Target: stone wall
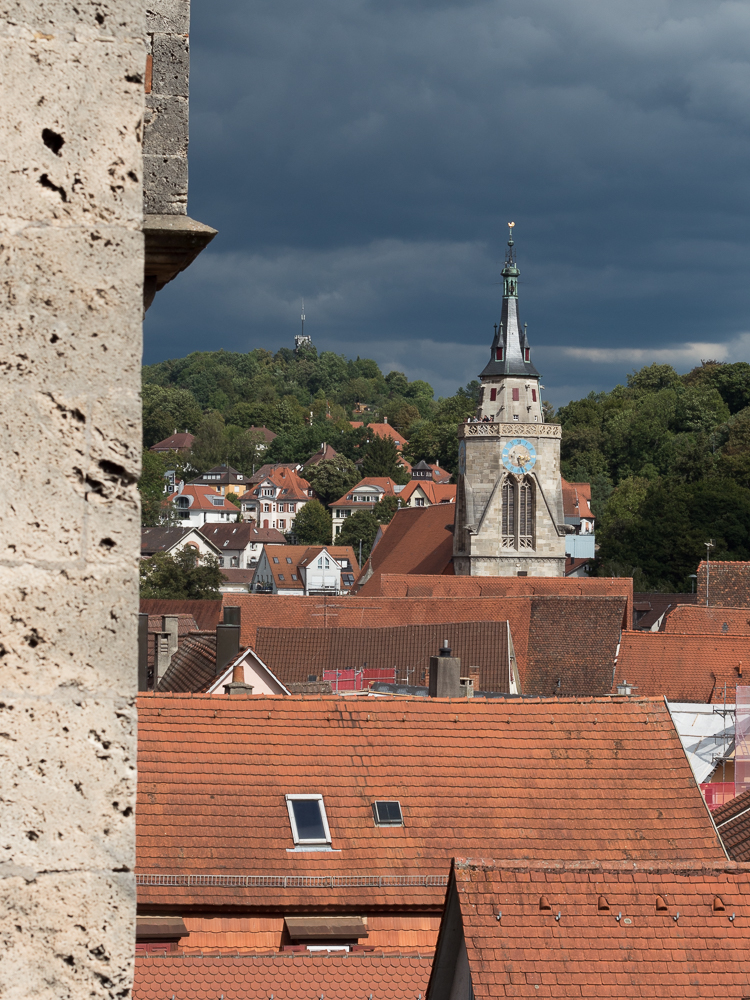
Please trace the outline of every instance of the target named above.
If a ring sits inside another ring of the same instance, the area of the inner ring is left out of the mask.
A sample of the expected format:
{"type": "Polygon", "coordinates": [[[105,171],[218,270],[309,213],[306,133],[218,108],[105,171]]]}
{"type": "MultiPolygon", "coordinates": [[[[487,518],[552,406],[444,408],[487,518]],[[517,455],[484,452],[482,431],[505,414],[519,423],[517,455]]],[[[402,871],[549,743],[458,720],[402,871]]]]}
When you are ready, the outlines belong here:
{"type": "Polygon", "coordinates": [[[4,443],[0,535],[0,887],[2,895],[0,994],[5,999],[129,996],[134,946],[134,832],[137,573],[139,514],[136,484],[140,459],[140,374],[143,265],[141,140],[146,59],[144,11],[140,0],[84,0],[76,5],[60,0],[1,0],[0,42],[5,98],[0,109],[0,263],[3,300],[0,360],[3,375],[2,438],[4,443]]]}
{"type": "Polygon", "coordinates": [[[189,89],[189,38],[190,0],[157,0],[148,6],[146,26],[151,50],[149,78],[146,82],[147,91],[144,136],[144,213],[160,215],[186,215],[188,190],[189,89]]]}

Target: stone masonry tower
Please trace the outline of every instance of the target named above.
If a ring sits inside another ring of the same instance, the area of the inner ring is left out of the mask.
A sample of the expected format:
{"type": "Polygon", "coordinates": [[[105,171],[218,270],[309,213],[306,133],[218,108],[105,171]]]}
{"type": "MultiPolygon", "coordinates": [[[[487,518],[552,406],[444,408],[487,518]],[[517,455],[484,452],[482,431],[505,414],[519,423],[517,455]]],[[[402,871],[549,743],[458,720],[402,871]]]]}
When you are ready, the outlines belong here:
{"type": "Polygon", "coordinates": [[[540,394],[540,374],[533,365],[526,330],[520,326],[518,307],[518,270],[514,248],[513,224],[509,224],[508,249],[502,274],[504,284],[501,322],[495,329],[490,359],[480,376],[482,385],[476,418],[459,426],[459,469],[454,541],[454,568],[457,575],[486,576],[563,576],[565,561],[565,535],[560,468],[560,425],[544,423],[540,394]]]}

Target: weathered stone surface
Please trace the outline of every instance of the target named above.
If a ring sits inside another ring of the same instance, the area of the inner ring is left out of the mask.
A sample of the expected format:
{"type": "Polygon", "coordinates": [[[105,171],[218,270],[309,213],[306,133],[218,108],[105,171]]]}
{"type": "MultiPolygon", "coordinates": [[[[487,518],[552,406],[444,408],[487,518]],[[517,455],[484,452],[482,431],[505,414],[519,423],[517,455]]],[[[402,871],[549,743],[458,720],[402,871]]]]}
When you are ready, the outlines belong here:
{"type": "Polygon", "coordinates": [[[154,153],[166,155],[187,155],[189,122],[188,117],[189,110],[187,98],[156,95],[152,94],[147,96],[147,106],[144,130],[144,153],[154,153]]]}
{"type": "Polygon", "coordinates": [[[182,156],[162,156],[144,155],[143,160],[144,165],[145,185],[144,211],[148,214],[186,214],[187,210],[188,169],[187,158],[182,156]]]}
{"type": "Polygon", "coordinates": [[[153,41],[153,71],[152,94],[165,95],[189,97],[189,42],[186,36],[170,34],[155,34],[153,41]]]}
{"type": "Polygon", "coordinates": [[[0,923],[0,997],[9,998],[123,997],[131,986],[135,907],[134,862],[135,719],[138,532],[139,408],[143,266],[141,141],[144,116],[145,10],[132,0],[21,0],[0,2],[0,75],[9,94],[0,107],[0,361],[4,392],[0,429],[4,442],[0,532],[0,889],[4,919],[0,923]]]}
{"type": "Polygon", "coordinates": [[[159,0],[159,2],[149,4],[146,9],[147,31],[151,33],[161,32],[165,33],[188,34],[190,24],[190,5],[189,0],[159,0]]]}
{"type": "Polygon", "coordinates": [[[28,1000],[33,997],[53,1000],[80,1000],[94,998],[121,998],[130,995],[134,960],[135,914],[132,905],[132,875],[107,872],[52,872],[35,874],[30,868],[15,874],[6,867],[0,880],[0,907],[5,917],[0,923],[0,947],[4,956],[0,968],[0,992],[5,1000],[28,1000]]]}

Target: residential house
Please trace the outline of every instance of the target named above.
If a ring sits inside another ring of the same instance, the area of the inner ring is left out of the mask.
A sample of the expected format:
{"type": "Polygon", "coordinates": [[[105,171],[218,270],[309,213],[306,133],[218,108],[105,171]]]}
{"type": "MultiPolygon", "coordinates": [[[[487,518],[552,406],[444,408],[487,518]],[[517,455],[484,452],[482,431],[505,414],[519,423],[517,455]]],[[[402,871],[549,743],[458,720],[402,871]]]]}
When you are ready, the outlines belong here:
{"type": "Polygon", "coordinates": [[[612,690],[614,694],[622,684],[640,696],[664,696],[671,702],[694,702],[704,704],[735,703],[735,686],[746,683],[750,667],[750,634],[683,634],[672,632],[624,631],[614,668],[612,690]]]}
{"type": "Polygon", "coordinates": [[[235,646],[227,647],[217,660],[217,639],[216,633],[192,637],[192,643],[184,649],[179,657],[175,657],[158,684],[159,693],[195,693],[224,694],[226,686],[236,682],[241,673],[246,695],[290,695],[289,691],[263,662],[254,650],[235,646]]]}
{"type": "Polygon", "coordinates": [[[263,467],[271,470],[261,475],[256,473],[246,494],[241,498],[240,505],[244,518],[254,520],[258,526],[264,529],[276,529],[281,532],[293,534],[295,518],[305,503],[315,495],[309,483],[298,474],[297,467],[286,465],[271,467],[263,467]]]}
{"type": "MultiPolygon", "coordinates": [[[[514,597],[459,596],[455,597],[408,596],[380,597],[347,596],[345,600],[322,596],[312,602],[293,596],[254,594],[250,596],[233,595],[225,601],[240,607],[242,645],[256,648],[260,628],[301,628],[374,628],[466,622],[509,622],[522,693],[537,696],[607,696],[611,690],[613,667],[622,630],[628,619],[626,594],[602,592],[588,596],[572,592],[569,585],[589,582],[550,578],[548,584],[559,584],[561,593],[525,593],[519,588],[514,597]]],[[[534,578],[538,586],[545,579],[534,578]]]]}
{"type": "Polygon", "coordinates": [[[572,997],[616,997],[625,1000],[654,1000],[665,997],[745,997],[750,991],[750,971],[744,958],[750,943],[750,925],[742,919],[750,883],[750,867],[715,858],[698,866],[676,859],[668,861],[635,860],[613,863],[593,855],[585,862],[491,860],[456,858],[453,866],[426,1000],[493,1000],[505,996],[549,997],[555,1000],[572,997]]]}
{"type": "Polygon", "coordinates": [[[149,557],[159,552],[173,554],[185,548],[192,548],[200,557],[211,556],[219,557],[220,553],[218,547],[195,527],[173,526],[162,525],[153,527],[141,527],[141,557],[149,557]]]}
{"type": "Polygon", "coordinates": [[[263,545],[263,551],[257,566],[254,581],[254,589],[256,593],[293,596],[309,596],[315,594],[331,594],[336,595],[347,592],[352,588],[359,570],[353,548],[349,546],[310,546],[288,545],[281,546],[263,545]]]}
{"type": "Polygon", "coordinates": [[[251,425],[248,431],[252,432],[261,439],[257,446],[258,451],[265,451],[268,447],[276,438],[277,434],[264,426],[258,427],[251,425]]]}
{"type": "Polygon", "coordinates": [[[419,480],[413,479],[398,494],[400,506],[423,507],[441,503],[446,504],[451,503],[455,504],[457,488],[455,484],[445,483],[437,483],[432,480],[419,480]]]}
{"type": "Polygon", "coordinates": [[[228,465],[219,465],[209,470],[189,483],[188,485],[212,486],[221,495],[232,493],[240,498],[250,485],[250,478],[244,475],[228,465]]]}
{"type": "Polygon", "coordinates": [[[222,577],[222,582],[219,588],[219,592],[223,594],[238,593],[247,593],[252,592],[252,586],[255,573],[255,569],[242,569],[230,567],[221,569],[222,577]]]}
{"type": "Polygon", "coordinates": [[[259,952],[364,946],[391,953],[434,948],[453,857],[460,843],[473,857],[503,857],[523,867],[533,861],[622,863],[623,868],[677,860],[694,868],[727,861],[662,699],[407,699],[389,696],[361,698],[147,694],[138,699],[139,763],[136,878],[139,916],[182,919],[185,931],[174,944],[186,953],[229,948],[259,952]],[[669,789],[643,777],[653,773],[669,776],[669,789]]]}
{"type": "Polygon", "coordinates": [[[153,445],[149,450],[159,453],[175,452],[179,454],[188,454],[191,450],[196,436],[187,432],[179,433],[176,431],[169,437],[153,445]]]}
{"type": "Polygon", "coordinates": [[[698,602],[705,605],[723,607],[750,607],[750,562],[734,561],[712,561],[703,561],[698,565],[696,588],[698,602]]]}
{"type": "Polygon", "coordinates": [[[633,629],[644,631],[658,631],[663,629],[668,616],[680,605],[687,604],[695,604],[696,594],[673,594],[653,592],[636,592],[633,596],[633,629]]]}
{"type": "MultiPolygon", "coordinates": [[[[566,556],[575,560],[589,560],[595,558],[595,521],[591,506],[591,488],[589,483],[569,482],[561,478],[564,519],[564,523],[574,527],[574,533],[565,535],[566,556]]],[[[570,575],[567,568],[566,575],[570,575]]]]}
{"type": "Polygon", "coordinates": [[[171,506],[171,513],[184,526],[198,527],[211,522],[228,522],[237,521],[239,514],[239,508],[229,501],[212,486],[186,485],[180,482],[175,492],[169,495],[163,502],[164,507],[171,506]]]}
{"type": "Polygon", "coordinates": [[[385,438],[389,438],[394,441],[397,451],[401,452],[408,447],[408,441],[388,423],[388,418],[384,417],[383,423],[379,423],[356,421],[350,421],[350,424],[354,429],[364,427],[376,437],[385,438]]]}
{"type": "Polygon", "coordinates": [[[255,569],[265,544],[286,545],[286,540],[279,530],[271,528],[258,528],[254,522],[237,522],[220,524],[210,523],[201,526],[200,534],[215,547],[219,556],[221,568],[229,569],[255,569]]]}
{"type": "Polygon", "coordinates": [[[438,483],[448,483],[451,477],[450,473],[442,469],[436,464],[429,464],[423,460],[412,466],[408,466],[412,479],[422,481],[432,481],[438,483]]]}
{"type": "Polygon", "coordinates": [[[338,454],[329,443],[323,442],[319,451],[312,455],[304,464],[303,468],[306,469],[312,466],[316,466],[322,461],[329,461],[334,459],[338,454]]]}
{"type": "Polygon", "coordinates": [[[346,518],[361,510],[373,511],[377,503],[387,496],[399,496],[406,487],[395,483],[390,477],[371,477],[362,479],[343,496],[329,505],[333,521],[333,536],[334,540],[339,533],[346,518]]]}

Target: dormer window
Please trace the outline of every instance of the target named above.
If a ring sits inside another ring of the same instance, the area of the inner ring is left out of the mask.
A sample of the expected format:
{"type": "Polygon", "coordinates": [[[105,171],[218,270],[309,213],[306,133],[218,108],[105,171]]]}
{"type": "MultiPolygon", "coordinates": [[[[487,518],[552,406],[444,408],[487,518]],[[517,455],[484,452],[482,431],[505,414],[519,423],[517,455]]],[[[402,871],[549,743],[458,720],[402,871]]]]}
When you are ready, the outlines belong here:
{"type": "Polygon", "coordinates": [[[496,347],[496,361],[503,361],[503,349],[502,347],[498,347],[497,349],[496,347]]]}
{"type": "Polygon", "coordinates": [[[295,845],[316,844],[324,845],[331,843],[331,837],[324,805],[322,794],[287,794],[285,797],[294,841],[295,845]]]}

